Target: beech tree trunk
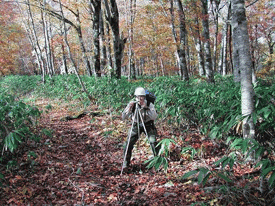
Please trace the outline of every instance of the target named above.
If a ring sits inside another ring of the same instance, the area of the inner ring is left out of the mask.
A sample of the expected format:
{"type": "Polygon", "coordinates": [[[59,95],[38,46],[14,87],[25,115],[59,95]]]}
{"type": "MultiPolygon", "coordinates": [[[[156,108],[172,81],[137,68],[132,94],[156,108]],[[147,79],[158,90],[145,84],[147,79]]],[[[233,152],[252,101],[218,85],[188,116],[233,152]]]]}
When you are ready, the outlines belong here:
{"type": "Polygon", "coordinates": [[[227,60],[228,54],[228,44],[230,47],[228,40],[229,40],[228,33],[229,35],[228,30],[229,25],[228,23],[230,19],[231,15],[231,2],[228,7],[228,12],[226,21],[223,27],[222,36],[221,48],[220,52],[219,65],[218,69],[220,74],[225,75],[227,74],[228,70],[228,64],[227,60]]]}
{"type": "MultiPolygon", "coordinates": [[[[252,81],[252,62],[250,53],[249,40],[245,10],[245,4],[244,0],[232,0],[232,26],[233,34],[234,56],[235,59],[238,64],[236,66],[239,66],[240,73],[241,79],[242,115],[244,117],[243,124],[243,138],[255,138],[255,128],[252,117],[255,109],[254,102],[254,91],[252,81]]],[[[235,70],[235,64],[233,69],[235,70]]]]}
{"type": "MultiPolygon", "coordinates": [[[[236,41],[238,36],[237,37],[238,33],[236,33],[236,29],[238,25],[237,25],[238,23],[236,17],[233,16],[234,15],[236,11],[233,11],[232,9],[232,14],[233,17],[231,22],[232,28],[232,33],[233,49],[232,54],[233,58],[233,71],[234,81],[236,82],[240,82],[241,80],[241,76],[239,52],[238,42],[236,41]],[[232,27],[235,25],[233,24],[237,24],[235,26],[236,28],[232,27]]],[[[233,0],[232,2],[232,8],[233,6],[233,0]]]]}
{"type": "Polygon", "coordinates": [[[109,25],[106,26],[107,34],[107,57],[110,70],[109,71],[111,77],[115,76],[114,75],[114,62],[112,56],[111,40],[110,39],[110,29],[109,25]]]}
{"type": "Polygon", "coordinates": [[[41,10],[41,16],[43,28],[44,34],[44,41],[45,45],[44,45],[46,57],[46,66],[49,76],[52,77],[53,73],[53,67],[52,54],[50,42],[49,33],[49,24],[47,20],[46,19],[45,4],[46,4],[45,0],[43,0],[43,4],[41,3],[43,10],[41,10]]]}
{"type": "Polygon", "coordinates": [[[84,43],[82,32],[81,24],[80,19],[80,15],[79,10],[77,7],[77,12],[75,13],[76,19],[77,24],[76,27],[75,27],[79,38],[80,46],[82,53],[83,58],[85,63],[87,72],[89,76],[92,76],[92,71],[90,62],[86,53],[86,49],[84,43]]]}
{"type": "Polygon", "coordinates": [[[136,1],[137,0],[130,0],[129,11],[130,12],[128,25],[129,29],[128,27],[129,47],[128,52],[129,70],[129,74],[128,78],[131,79],[131,78],[136,79],[136,71],[134,61],[133,41],[133,34],[134,30],[133,26],[135,17],[136,1]]]}
{"type": "Polygon", "coordinates": [[[205,53],[205,66],[206,76],[208,80],[208,82],[214,83],[214,78],[212,62],[210,44],[210,38],[209,29],[209,25],[208,4],[208,0],[201,0],[202,6],[203,20],[202,18],[203,32],[204,51],[205,53]]]}
{"type": "Polygon", "coordinates": [[[201,40],[200,29],[198,18],[197,16],[196,19],[196,23],[197,27],[195,29],[196,34],[195,41],[197,53],[199,69],[199,72],[200,76],[204,76],[206,74],[205,71],[205,65],[204,54],[201,40]]]}
{"type": "Polygon", "coordinates": [[[178,53],[179,53],[179,57],[180,61],[179,63],[180,67],[181,77],[183,80],[188,81],[189,80],[188,69],[187,71],[186,53],[186,43],[187,33],[185,21],[185,15],[181,1],[182,0],[177,0],[179,17],[180,25],[180,45],[178,53]]]}
{"type": "Polygon", "coordinates": [[[214,58],[213,56],[214,71],[217,71],[217,63],[218,41],[219,25],[219,10],[220,0],[210,0],[212,5],[212,12],[214,17],[215,27],[215,33],[214,50],[214,58]],[[214,5],[213,1],[214,3],[215,1],[215,7],[214,5]]]}
{"type": "Polygon", "coordinates": [[[102,60],[100,65],[101,67],[101,71],[106,68],[106,67],[108,63],[107,50],[105,34],[104,24],[103,17],[103,12],[101,8],[99,23],[100,39],[101,43],[102,41],[101,48],[101,52],[102,60]]]}
{"type": "Polygon", "coordinates": [[[177,0],[179,18],[180,26],[180,32],[179,39],[178,39],[175,27],[175,19],[173,1],[175,0],[170,0],[170,6],[171,22],[173,38],[177,46],[177,52],[176,54],[178,62],[179,68],[179,73],[181,77],[182,80],[188,81],[189,79],[188,71],[187,67],[186,58],[186,40],[187,32],[185,22],[185,16],[181,0],[177,0]]]}
{"type": "Polygon", "coordinates": [[[69,44],[67,37],[67,31],[65,21],[63,10],[62,3],[61,5],[61,0],[59,0],[59,4],[60,8],[61,16],[63,20],[62,23],[63,23],[64,35],[64,40],[68,51],[69,57],[72,62],[74,71],[77,76],[78,79],[81,86],[83,90],[84,91],[91,102],[93,101],[93,98],[91,97],[84,84],[78,73],[77,67],[74,59],[71,52],[69,44]]]}
{"type": "MultiPolygon", "coordinates": [[[[38,73],[36,69],[34,69],[34,73],[37,74],[42,71],[42,66],[40,60],[39,62],[40,57],[39,59],[39,53],[37,49],[35,41],[33,35],[31,31],[32,29],[31,30],[31,25],[28,23],[24,21],[23,20],[23,25],[26,31],[26,34],[32,47],[32,50],[33,48],[35,54],[38,67],[38,71],[38,73]]],[[[17,2],[18,7],[21,15],[24,16],[25,14],[23,12],[21,7],[19,3],[17,2]]],[[[37,67],[36,65],[33,65],[33,67],[37,67]]],[[[28,11],[27,13],[29,13],[28,11]]],[[[31,63],[33,64],[33,62],[31,63]]],[[[4,76],[4,73],[3,74],[4,76]]]]}
{"type": "Polygon", "coordinates": [[[62,53],[62,62],[64,71],[62,71],[66,74],[68,74],[68,69],[67,64],[66,55],[64,43],[63,41],[61,45],[62,53]]]}
{"type": "Polygon", "coordinates": [[[74,23],[68,19],[63,16],[63,17],[57,12],[48,8],[45,8],[45,9],[48,13],[50,15],[70,25],[76,30],[80,46],[82,56],[85,64],[88,75],[92,76],[92,72],[89,60],[87,55],[82,33],[81,23],[80,18],[80,14],[78,8],[76,8],[76,12],[71,12],[75,17],[76,23],[74,23]]]}
{"type": "Polygon", "coordinates": [[[90,13],[93,14],[93,34],[94,52],[94,65],[95,75],[96,77],[100,77],[101,75],[100,67],[101,69],[100,62],[100,22],[101,4],[101,0],[90,0],[90,2],[93,7],[93,12],[90,13]]]}
{"type": "Polygon", "coordinates": [[[46,70],[45,72],[45,67],[43,59],[42,52],[38,39],[35,27],[32,13],[30,4],[29,0],[27,0],[28,12],[30,19],[32,34],[32,35],[34,39],[34,47],[36,48],[39,65],[41,65],[42,80],[44,84],[45,82],[45,76],[46,70]]]}
{"type": "Polygon", "coordinates": [[[113,46],[115,63],[114,67],[115,73],[116,78],[121,78],[121,68],[123,53],[124,47],[127,39],[125,38],[123,39],[120,35],[119,18],[119,14],[117,6],[116,0],[110,0],[110,6],[108,0],[105,0],[106,16],[106,18],[111,28],[113,36],[113,46]]]}

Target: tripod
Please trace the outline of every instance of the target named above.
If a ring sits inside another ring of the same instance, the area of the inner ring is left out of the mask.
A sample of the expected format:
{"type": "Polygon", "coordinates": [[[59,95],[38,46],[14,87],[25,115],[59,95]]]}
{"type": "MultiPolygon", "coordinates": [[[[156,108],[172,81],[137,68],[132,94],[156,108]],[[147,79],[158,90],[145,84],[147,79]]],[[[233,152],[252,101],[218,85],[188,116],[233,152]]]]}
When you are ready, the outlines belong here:
{"type": "MultiPolygon", "coordinates": [[[[138,139],[140,136],[140,120],[142,125],[146,136],[150,143],[149,138],[145,125],[144,121],[142,117],[140,105],[139,107],[138,102],[136,102],[135,105],[135,110],[133,119],[130,131],[127,138],[127,143],[124,156],[122,165],[121,174],[122,176],[123,170],[123,166],[126,160],[126,156],[128,151],[131,137],[135,121],[136,119],[137,123],[138,133],[138,139]]],[[[154,156],[158,155],[156,153],[156,152],[155,148],[150,144],[150,146],[153,152],[154,156]]]]}

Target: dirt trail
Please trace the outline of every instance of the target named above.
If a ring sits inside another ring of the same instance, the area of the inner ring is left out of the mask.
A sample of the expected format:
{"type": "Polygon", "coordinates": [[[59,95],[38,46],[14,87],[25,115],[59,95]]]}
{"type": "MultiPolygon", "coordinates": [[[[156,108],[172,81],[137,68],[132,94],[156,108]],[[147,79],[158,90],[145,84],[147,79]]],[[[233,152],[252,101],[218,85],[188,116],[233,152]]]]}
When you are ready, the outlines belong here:
{"type": "Polygon", "coordinates": [[[52,137],[43,137],[40,144],[31,144],[28,149],[35,152],[38,156],[33,161],[29,160],[26,152],[18,156],[17,161],[21,163],[10,173],[6,172],[6,182],[1,190],[0,201],[1,205],[11,204],[34,205],[152,205],[189,205],[193,202],[206,201],[214,197],[212,195],[203,193],[198,185],[184,182],[178,179],[178,174],[170,169],[167,175],[163,171],[157,172],[153,169],[147,169],[142,163],[148,153],[144,145],[139,147],[139,152],[133,155],[133,166],[125,171],[120,175],[122,162],[123,142],[127,134],[127,125],[123,124],[119,116],[112,116],[112,122],[109,114],[93,117],[86,115],[81,118],[68,121],[60,121],[68,113],[64,110],[53,110],[48,113],[44,113],[40,121],[41,127],[54,131],[52,137]]]}

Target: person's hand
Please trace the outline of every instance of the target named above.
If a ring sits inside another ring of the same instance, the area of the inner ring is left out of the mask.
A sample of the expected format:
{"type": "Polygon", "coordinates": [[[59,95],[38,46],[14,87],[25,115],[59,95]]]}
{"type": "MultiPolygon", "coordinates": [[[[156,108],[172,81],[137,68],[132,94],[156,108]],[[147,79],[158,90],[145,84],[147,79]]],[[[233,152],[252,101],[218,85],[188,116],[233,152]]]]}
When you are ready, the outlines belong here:
{"type": "Polygon", "coordinates": [[[135,104],[134,100],[133,102],[132,100],[129,104],[129,110],[130,112],[135,104]]]}
{"type": "Polygon", "coordinates": [[[141,108],[146,109],[148,109],[147,105],[144,101],[142,105],[141,106],[140,104],[141,108]]]}

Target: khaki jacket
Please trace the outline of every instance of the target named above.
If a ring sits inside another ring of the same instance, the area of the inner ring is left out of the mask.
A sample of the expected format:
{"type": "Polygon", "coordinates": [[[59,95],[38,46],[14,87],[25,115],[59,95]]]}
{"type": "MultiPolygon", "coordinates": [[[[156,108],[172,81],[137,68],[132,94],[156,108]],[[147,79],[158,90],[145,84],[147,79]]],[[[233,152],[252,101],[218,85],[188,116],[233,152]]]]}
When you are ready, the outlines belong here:
{"type": "MultiPolygon", "coordinates": [[[[146,106],[146,107],[140,109],[141,114],[144,122],[145,123],[152,120],[154,121],[157,117],[158,115],[155,109],[154,104],[150,103],[149,107],[146,106]]],[[[134,112],[136,111],[131,111],[134,109],[130,108],[130,106],[131,101],[127,106],[122,113],[122,120],[128,119],[127,118],[130,116],[132,116],[132,120],[135,122],[137,122],[137,118],[134,119],[134,112]]],[[[135,104],[139,106],[137,107],[140,107],[137,103],[135,104]]],[[[145,102],[147,106],[147,102],[145,99],[146,102],[145,102]]]]}

